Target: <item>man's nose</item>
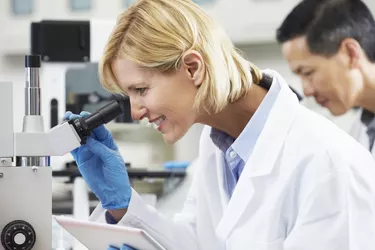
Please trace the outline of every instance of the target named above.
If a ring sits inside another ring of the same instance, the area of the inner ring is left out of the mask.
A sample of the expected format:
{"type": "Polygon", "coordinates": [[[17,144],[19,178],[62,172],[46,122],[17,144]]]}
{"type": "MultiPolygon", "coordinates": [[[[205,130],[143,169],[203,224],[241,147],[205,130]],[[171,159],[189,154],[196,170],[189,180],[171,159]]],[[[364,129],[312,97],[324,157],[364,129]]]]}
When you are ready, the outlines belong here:
{"type": "Polygon", "coordinates": [[[313,96],[314,94],[314,89],[312,85],[309,81],[303,80],[302,82],[304,95],[307,96],[313,96]]]}

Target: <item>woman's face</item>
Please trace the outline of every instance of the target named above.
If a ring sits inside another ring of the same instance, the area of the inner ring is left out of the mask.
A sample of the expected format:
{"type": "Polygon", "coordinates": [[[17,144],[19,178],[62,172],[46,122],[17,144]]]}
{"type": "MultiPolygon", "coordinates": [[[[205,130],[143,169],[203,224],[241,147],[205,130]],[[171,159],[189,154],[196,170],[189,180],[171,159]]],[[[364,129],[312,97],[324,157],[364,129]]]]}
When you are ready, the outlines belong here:
{"type": "Polygon", "coordinates": [[[130,98],[132,117],[135,120],[140,120],[147,117],[151,123],[156,124],[157,128],[163,135],[164,140],[169,144],[172,144],[179,140],[197,120],[197,112],[193,108],[195,97],[197,92],[197,88],[191,75],[191,71],[182,66],[178,71],[171,73],[162,73],[155,70],[144,68],[129,60],[125,59],[117,59],[112,63],[112,68],[116,78],[121,88],[130,98]]]}

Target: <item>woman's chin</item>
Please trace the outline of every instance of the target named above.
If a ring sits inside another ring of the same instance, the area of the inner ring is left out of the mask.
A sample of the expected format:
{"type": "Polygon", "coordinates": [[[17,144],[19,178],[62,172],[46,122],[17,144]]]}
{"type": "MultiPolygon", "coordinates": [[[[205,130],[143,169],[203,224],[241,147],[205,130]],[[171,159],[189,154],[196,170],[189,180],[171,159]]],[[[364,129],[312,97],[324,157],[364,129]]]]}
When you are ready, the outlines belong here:
{"type": "Polygon", "coordinates": [[[163,133],[163,138],[166,144],[167,143],[168,145],[172,145],[174,144],[178,141],[183,137],[185,133],[179,133],[174,130],[175,131],[171,131],[169,132],[163,133]]]}
{"type": "Polygon", "coordinates": [[[172,134],[163,134],[163,138],[166,144],[171,145],[172,145],[177,142],[180,138],[178,138],[172,134]]]}

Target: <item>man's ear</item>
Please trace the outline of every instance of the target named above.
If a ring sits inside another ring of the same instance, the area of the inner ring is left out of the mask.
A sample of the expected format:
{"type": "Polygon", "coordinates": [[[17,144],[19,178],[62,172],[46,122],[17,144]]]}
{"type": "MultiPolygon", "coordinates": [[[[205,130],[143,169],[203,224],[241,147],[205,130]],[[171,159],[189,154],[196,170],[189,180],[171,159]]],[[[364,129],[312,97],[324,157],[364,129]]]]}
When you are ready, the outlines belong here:
{"type": "Polygon", "coordinates": [[[357,68],[360,66],[359,64],[361,57],[362,55],[363,57],[362,49],[360,45],[355,39],[351,38],[346,38],[341,42],[340,49],[347,57],[348,59],[348,63],[350,68],[357,68]]]}
{"type": "Polygon", "coordinates": [[[199,87],[202,83],[204,79],[205,67],[203,59],[200,53],[194,50],[189,50],[183,55],[182,60],[182,68],[186,73],[191,80],[193,81],[195,86],[199,87]]]}

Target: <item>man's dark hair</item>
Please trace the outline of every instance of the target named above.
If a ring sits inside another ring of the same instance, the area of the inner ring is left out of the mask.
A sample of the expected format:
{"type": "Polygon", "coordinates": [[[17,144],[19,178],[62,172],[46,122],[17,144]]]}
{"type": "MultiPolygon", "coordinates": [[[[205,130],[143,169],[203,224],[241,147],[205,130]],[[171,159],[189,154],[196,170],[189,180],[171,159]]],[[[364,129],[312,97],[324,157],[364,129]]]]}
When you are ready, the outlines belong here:
{"type": "Polygon", "coordinates": [[[280,44],[300,36],[306,36],[307,43],[311,52],[327,56],[331,56],[337,53],[342,41],[346,38],[353,38],[358,42],[371,62],[375,62],[375,21],[368,7],[360,0],[304,0],[297,5],[288,15],[281,25],[277,30],[276,39],[280,44]]]}

